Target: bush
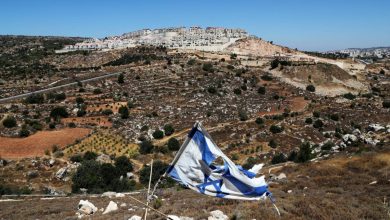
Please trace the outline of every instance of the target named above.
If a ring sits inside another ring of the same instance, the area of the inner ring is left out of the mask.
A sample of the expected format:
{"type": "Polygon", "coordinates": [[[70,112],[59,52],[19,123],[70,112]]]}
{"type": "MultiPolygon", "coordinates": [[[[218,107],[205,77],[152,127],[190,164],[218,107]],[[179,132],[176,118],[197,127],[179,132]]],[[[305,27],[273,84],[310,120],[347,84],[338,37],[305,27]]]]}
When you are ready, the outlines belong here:
{"type": "Polygon", "coordinates": [[[118,81],[117,79],[118,83],[120,83],[120,84],[124,83],[124,74],[122,73],[120,73],[118,77],[118,81]]]}
{"type": "Polygon", "coordinates": [[[311,152],[311,147],[310,143],[306,142],[301,144],[300,149],[296,158],[296,162],[303,163],[311,159],[312,159],[313,156],[311,152]]]}
{"type": "Polygon", "coordinates": [[[28,129],[24,128],[22,128],[19,132],[19,136],[22,137],[28,137],[30,135],[30,131],[28,129]]]}
{"type": "Polygon", "coordinates": [[[257,162],[257,160],[255,158],[251,157],[247,158],[247,159],[245,163],[242,167],[247,170],[252,168],[257,162]]]}
{"type": "Polygon", "coordinates": [[[257,91],[259,94],[264,95],[266,92],[266,88],[264,86],[260,86],[257,91]]]}
{"type": "Polygon", "coordinates": [[[88,151],[84,153],[83,159],[86,160],[95,160],[97,157],[98,155],[94,152],[88,151]]]}
{"type": "Polygon", "coordinates": [[[259,125],[265,124],[264,123],[264,119],[260,117],[258,117],[257,119],[256,117],[255,123],[259,125]]]}
{"type": "Polygon", "coordinates": [[[31,104],[40,104],[44,102],[44,96],[41,94],[31,94],[33,95],[29,95],[25,100],[26,103],[31,104]]]}
{"type": "Polygon", "coordinates": [[[315,88],[314,85],[308,85],[306,88],[307,91],[311,92],[315,92],[315,88]]]}
{"type": "Polygon", "coordinates": [[[320,117],[320,113],[316,111],[313,112],[313,117],[318,118],[320,117]]]}
{"type": "Polygon", "coordinates": [[[101,94],[102,92],[102,90],[98,88],[97,88],[93,90],[93,94],[101,94]]]}
{"type": "Polygon", "coordinates": [[[82,104],[83,102],[84,104],[84,99],[81,97],[77,97],[75,100],[78,105],[82,104]]]}
{"type": "Polygon", "coordinates": [[[244,121],[248,120],[248,118],[247,114],[244,110],[240,110],[239,113],[239,117],[240,121],[244,121]]]}
{"type": "Polygon", "coordinates": [[[298,153],[294,150],[292,151],[291,151],[287,159],[289,161],[296,161],[297,159],[298,153]]]}
{"type": "Polygon", "coordinates": [[[116,169],[120,176],[121,175],[126,176],[127,172],[129,172],[133,171],[133,167],[129,159],[125,156],[120,156],[115,159],[115,165],[116,169]]]}
{"type": "Polygon", "coordinates": [[[211,87],[208,87],[207,91],[211,94],[215,94],[217,91],[215,87],[213,86],[209,86],[211,87]]]}
{"type": "Polygon", "coordinates": [[[147,140],[143,140],[139,145],[139,150],[140,154],[148,154],[152,152],[154,148],[154,147],[151,141],[147,140]]]}
{"type": "Polygon", "coordinates": [[[134,103],[133,102],[129,100],[127,103],[127,106],[129,109],[134,108],[134,103]]]}
{"type": "Polygon", "coordinates": [[[79,163],[83,161],[83,158],[81,154],[74,154],[76,155],[72,155],[70,158],[70,161],[74,162],[78,162],[79,163]]]}
{"type": "Polygon", "coordinates": [[[107,116],[113,114],[113,111],[110,109],[104,109],[102,112],[102,114],[107,115],[107,116]]]}
{"type": "MultiPolygon", "coordinates": [[[[153,162],[153,169],[151,183],[154,185],[163,173],[167,170],[168,166],[169,165],[159,160],[157,160],[153,162]]],[[[140,170],[140,174],[139,178],[140,182],[141,183],[146,186],[147,185],[148,185],[150,173],[150,168],[149,166],[145,166],[140,170]]]]}
{"type": "Polygon", "coordinates": [[[232,70],[234,70],[234,66],[232,65],[227,65],[227,69],[232,70]]]}
{"type": "Polygon", "coordinates": [[[277,142],[273,139],[271,139],[268,144],[271,148],[276,148],[278,146],[277,142]]]}
{"type": "Polygon", "coordinates": [[[390,108],[390,100],[386,100],[385,101],[384,100],[382,104],[383,108],[390,108]]]}
{"type": "Polygon", "coordinates": [[[173,134],[175,130],[174,129],[172,125],[170,124],[166,124],[168,125],[165,125],[163,129],[164,129],[164,132],[166,136],[169,136],[173,134]]]}
{"type": "Polygon", "coordinates": [[[76,172],[73,176],[72,179],[72,192],[76,192],[75,193],[79,192],[80,188],[87,188],[89,193],[100,193],[104,190],[102,189],[104,185],[103,179],[100,173],[101,171],[101,167],[99,163],[93,160],[87,160],[82,162],[82,163],[78,168],[76,172]]]}
{"type": "Polygon", "coordinates": [[[195,64],[196,62],[196,60],[194,59],[190,59],[189,61],[188,59],[187,65],[190,65],[191,66],[195,64]]]}
{"type": "Polygon", "coordinates": [[[51,110],[50,117],[57,119],[55,118],[62,118],[60,117],[64,118],[68,117],[69,114],[68,113],[65,107],[56,107],[51,110]]]}
{"type": "Polygon", "coordinates": [[[356,98],[356,96],[351,93],[347,93],[342,96],[347,99],[352,100],[356,98]]]}
{"type": "Polygon", "coordinates": [[[168,149],[171,151],[178,151],[180,149],[180,145],[179,141],[175,138],[170,138],[168,141],[168,149]]]}
{"type": "Polygon", "coordinates": [[[158,129],[156,129],[153,133],[153,135],[152,133],[153,138],[158,139],[162,139],[164,136],[164,132],[158,129]]]}
{"type": "Polygon", "coordinates": [[[274,164],[283,163],[287,161],[287,160],[286,156],[282,153],[278,153],[280,154],[277,154],[272,158],[271,163],[274,164]]]}
{"type": "Polygon", "coordinates": [[[275,133],[280,133],[284,130],[283,127],[275,125],[271,125],[270,130],[272,133],[277,134],[275,133]]]}
{"type": "Polygon", "coordinates": [[[275,60],[271,61],[271,69],[273,69],[277,68],[279,64],[279,60],[277,59],[273,59],[275,60]]]}
{"type": "Polygon", "coordinates": [[[330,117],[330,119],[334,121],[338,121],[339,119],[339,118],[338,114],[331,114],[330,117]]]}
{"type": "Polygon", "coordinates": [[[272,76],[268,75],[269,74],[265,74],[261,76],[261,79],[265,81],[272,81],[273,80],[272,76]]]}
{"type": "Polygon", "coordinates": [[[204,63],[202,67],[203,70],[207,72],[214,72],[213,65],[210,63],[204,63]]]}
{"type": "Polygon", "coordinates": [[[12,116],[6,116],[8,117],[4,119],[3,122],[3,126],[7,128],[11,128],[16,126],[17,124],[17,123],[16,119],[12,116]]]}
{"type": "Polygon", "coordinates": [[[237,95],[241,95],[241,89],[240,88],[236,88],[232,91],[237,95]]]}
{"type": "Polygon", "coordinates": [[[122,119],[126,119],[129,118],[129,111],[127,107],[125,106],[121,106],[118,110],[118,112],[120,115],[122,119]]]}
{"type": "Polygon", "coordinates": [[[315,128],[319,128],[323,127],[324,124],[323,124],[322,120],[318,119],[314,122],[313,127],[315,128]]]}
{"type": "Polygon", "coordinates": [[[330,141],[329,141],[325,143],[321,146],[322,151],[323,150],[328,151],[332,149],[333,146],[334,148],[334,143],[330,141]]]}
{"type": "Polygon", "coordinates": [[[306,118],[305,121],[306,124],[312,124],[313,123],[313,119],[311,118],[306,118]]]}

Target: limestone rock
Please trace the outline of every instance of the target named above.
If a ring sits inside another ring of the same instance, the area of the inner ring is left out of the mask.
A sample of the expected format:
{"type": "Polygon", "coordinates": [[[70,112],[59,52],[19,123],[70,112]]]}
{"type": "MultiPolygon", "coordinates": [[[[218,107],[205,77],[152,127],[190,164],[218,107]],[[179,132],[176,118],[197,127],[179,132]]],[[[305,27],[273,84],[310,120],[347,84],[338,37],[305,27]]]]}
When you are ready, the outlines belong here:
{"type": "Polygon", "coordinates": [[[208,217],[208,220],[228,220],[228,216],[226,216],[223,212],[219,210],[214,210],[216,211],[212,211],[210,212],[211,216],[208,217]]]}
{"type": "Polygon", "coordinates": [[[118,210],[118,206],[117,203],[116,203],[112,201],[110,201],[110,202],[103,213],[103,214],[107,214],[114,211],[118,210]]]}

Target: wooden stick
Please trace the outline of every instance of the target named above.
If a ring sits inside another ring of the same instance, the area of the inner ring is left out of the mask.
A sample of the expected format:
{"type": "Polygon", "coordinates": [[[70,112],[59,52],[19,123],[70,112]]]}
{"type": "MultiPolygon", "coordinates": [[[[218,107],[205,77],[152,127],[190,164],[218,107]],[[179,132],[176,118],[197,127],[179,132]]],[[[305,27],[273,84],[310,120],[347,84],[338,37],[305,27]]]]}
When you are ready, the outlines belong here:
{"type": "Polygon", "coordinates": [[[129,199],[130,198],[139,203],[152,210],[153,211],[154,211],[163,216],[171,220],[173,220],[172,218],[165,214],[155,209],[141,201],[129,195],[129,199]]]}
{"type": "MultiPolygon", "coordinates": [[[[146,199],[147,202],[146,203],[147,207],[149,204],[149,198],[151,183],[152,178],[153,166],[153,158],[151,161],[150,172],[150,174],[148,188],[146,199]]],[[[147,220],[148,208],[146,208],[145,213],[145,215],[144,220],[147,220]]]]}

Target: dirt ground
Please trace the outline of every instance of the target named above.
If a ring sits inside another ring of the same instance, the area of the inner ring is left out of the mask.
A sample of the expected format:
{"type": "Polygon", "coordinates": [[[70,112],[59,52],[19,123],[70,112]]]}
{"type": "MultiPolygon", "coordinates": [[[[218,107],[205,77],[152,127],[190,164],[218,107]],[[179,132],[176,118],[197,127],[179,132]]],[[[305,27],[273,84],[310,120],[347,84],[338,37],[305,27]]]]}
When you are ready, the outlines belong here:
{"type": "Polygon", "coordinates": [[[40,156],[43,156],[46,149],[51,149],[53,145],[57,145],[61,148],[74,143],[77,139],[81,139],[90,133],[92,129],[82,128],[65,128],[65,129],[50,131],[40,131],[28,137],[24,138],[16,138],[0,137],[0,156],[3,158],[11,158],[13,159],[40,156]]]}
{"type": "MultiPolygon", "coordinates": [[[[287,175],[287,180],[278,182],[270,183],[270,190],[273,194],[282,217],[278,217],[269,200],[257,202],[221,199],[202,195],[188,189],[177,187],[157,191],[157,194],[162,201],[162,205],[158,210],[167,214],[191,217],[195,219],[207,219],[211,210],[221,210],[232,219],[345,219],[390,219],[390,206],[388,202],[390,197],[390,180],[387,174],[390,169],[390,150],[379,152],[369,152],[358,155],[343,154],[333,158],[310,163],[300,164],[289,163],[273,168],[270,172],[276,174],[283,172],[287,175]]],[[[106,215],[99,211],[88,219],[127,219],[135,214],[141,216],[144,211],[141,205],[137,203],[127,196],[120,198],[109,198],[97,196],[73,196],[62,198],[45,199],[37,198],[12,198],[16,200],[8,200],[4,197],[0,199],[0,219],[76,219],[77,205],[80,199],[87,199],[100,209],[105,208],[110,201],[117,202],[119,210],[106,215]],[[126,206],[120,205],[126,202],[126,206]]],[[[150,212],[149,219],[164,219],[160,215],[150,212]]],[[[134,195],[140,201],[145,201],[145,193],[134,195]]],[[[269,167],[263,171],[268,175],[269,167]]]]}

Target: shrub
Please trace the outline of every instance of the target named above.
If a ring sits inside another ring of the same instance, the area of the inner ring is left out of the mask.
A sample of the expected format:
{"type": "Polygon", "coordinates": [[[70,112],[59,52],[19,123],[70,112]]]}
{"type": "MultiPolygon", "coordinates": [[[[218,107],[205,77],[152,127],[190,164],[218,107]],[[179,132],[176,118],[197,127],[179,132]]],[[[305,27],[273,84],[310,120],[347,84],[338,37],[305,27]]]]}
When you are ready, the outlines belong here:
{"type": "Polygon", "coordinates": [[[227,65],[227,69],[232,70],[234,70],[234,66],[232,65],[227,65]]]}
{"type": "Polygon", "coordinates": [[[140,154],[148,154],[152,152],[154,148],[154,147],[151,141],[147,140],[143,140],[139,145],[139,150],[140,154]]]}
{"type": "Polygon", "coordinates": [[[313,119],[311,118],[306,118],[305,121],[306,124],[312,124],[313,123],[313,119]]]}
{"type": "Polygon", "coordinates": [[[291,151],[287,159],[289,161],[296,161],[297,159],[298,153],[294,150],[292,151],[291,151]]]}
{"type": "Polygon", "coordinates": [[[244,110],[240,110],[239,113],[239,117],[240,121],[244,121],[248,120],[248,118],[247,114],[244,110]]]}
{"type": "Polygon", "coordinates": [[[25,100],[26,103],[31,104],[40,104],[44,102],[44,96],[41,94],[31,94],[33,95],[29,95],[25,100]]]}
{"type": "Polygon", "coordinates": [[[165,125],[163,129],[164,129],[164,132],[166,136],[169,136],[173,134],[175,130],[174,129],[172,125],[170,124],[166,124],[168,125],[165,125]]]}
{"type": "Polygon", "coordinates": [[[74,154],[76,155],[72,155],[70,158],[70,161],[74,162],[78,162],[79,163],[83,161],[83,158],[81,154],[74,154]]]}
{"type": "Polygon", "coordinates": [[[240,88],[236,88],[232,91],[237,95],[241,95],[241,89],[240,88]]]}
{"type": "Polygon", "coordinates": [[[187,65],[190,65],[191,66],[195,64],[196,62],[196,60],[194,59],[190,59],[189,61],[188,59],[187,65]]]}
{"type": "Polygon", "coordinates": [[[318,118],[320,117],[320,113],[316,111],[313,112],[313,117],[318,118]]]}
{"type": "Polygon", "coordinates": [[[311,92],[315,92],[315,88],[314,85],[308,85],[306,88],[307,91],[311,92]]]}
{"type": "Polygon", "coordinates": [[[382,104],[383,108],[390,108],[390,100],[386,100],[385,101],[384,100],[382,104]]]}
{"type": "Polygon", "coordinates": [[[207,90],[210,94],[215,94],[217,91],[215,87],[213,86],[209,86],[207,90]]]}
{"type": "Polygon", "coordinates": [[[265,124],[264,123],[264,119],[260,117],[258,117],[257,119],[256,117],[255,123],[259,125],[265,124]]]}
{"type": "Polygon", "coordinates": [[[352,100],[356,98],[356,96],[351,93],[347,93],[342,96],[347,99],[352,100]]]}
{"type": "Polygon", "coordinates": [[[272,133],[277,134],[275,133],[280,133],[284,130],[283,127],[275,125],[271,125],[270,130],[272,133]]]}
{"type": "Polygon", "coordinates": [[[271,61],[271,69],[273,69],[277,68],[279,64],[279,60],[277,59],[275,59],[271,61]]]}
{"type": "Polygon", "coordinates": [[[339,119],[339,118],[338,114],[331,114],[330,117],[330,119],[334,121],[338,121],[339,119]]]}
{"type": "Polygon", "coordinates": [[[257,91],[259,94],[264,95],[266,92],[266,88],[264,86],[260,86],[257,91]]]}
{"type": "Polygon", "coordinates": [[[204,63],[202,67],[203,70],[207,72],[214,72],[213,65],[210,63],[204,63]]]}
{"type": "Polygon", "coordinates": [[[50,117],[55,118],[62,118],[60,117],[64,118],[68,117],[69,114],[68,113],[65,107],[56,107],[52,109],[50,113],[50,117]]]}
{"type": "Polygon", "coordinates": [[[84,104],[84,99],[81,97],[77,97],[75,100],[78,105],[82,104],[83,102],[84,104]]]}
{"type": "Polygon", "coordinates": [[[127,103],[127,106],[129,109],[134,108],[134,104],[130,99],[127,103]]]}
{"type": "Polygon", "coordinates": [[[323,127],[324,124],[323,124],[322,120],[318,119],[313,123],[313,127],[315,128],[319,128],[323,127]]]}
{"type": "Polygon", "coordinates": [[[276,148],[278,144],[277,143],[274,139],[271,139],[268,144],[271,148],[276,148]]]}
{"type": "Polygon", "coordinates": [[[11,128],[16,126],[17,124],[17,123],[16,119],[12,116],[7,116],[3,121],[3,123],[2,121],[4,127],[11,128]]]}
{"type": "Polygon", "coordinates": [[[261,76],[261,79],[265,81],[272,81],[273,80],[272,76],[268,75],[269,74],[265,74],[261,76]]]}
{"type": "Polygon", "coordinates": [[[98,88],[97,88],[93,90],[93,94],[101,94],[102,92],[102,90],[98,88]]]}
{"type": "Polygon", "coordinates": [[[129,118],[129,111],[127,107],[125,106],[121,106],[118,110],[118,112],[120,115],[122,119],[126,119],[129,118]]]}
{"type": "Polygon", "coordinates": [[[168,149],[171,151],[178,151],[180,149],[180,145],[179,141],[175,138],[170,138],[168,141],[168,149]]]}
{"type": "Polygon", "coordinates": [[[300,145],[300,148],[298,154],[296,158],[296,162],[303,163],[311,159],[312,159],[313,156],[311,152],[311,147],[310,143],[306,142],[300,145]]]}
{"type": "Polygon", "coordinates": [[[120,84],[124,83],[124,74],[122,73],[120,73],[118,77],[118,81],[117,79],[118,83],[120,83],[120,84]]]}
{"type": "Polygon", "coordinates": [[[247,169],[247,170],[252,168],[257,162],[257,160],[255,158],[251,157],[247,158],[247,159],[245,163],[242,167],[245,169],[247,169]]]}
{"type": "Polygon", "coordinates": [[[102,114],[106,115],[110,115],[114,113],[113,112],[111,109],[104,109],[102,112],[102,114]]]}
{"type": "Polygon", "coordinates": [[[88,151],[84,153],[83,159],[86,160],[95,160],[97,158],[97,154],[96,153],[91,151],[88,151]]]}
{"type": "Polygon", "coordinates": [[[30,135],[30,131],[28,129],[24,128],[22,128],[19,132],[19,136],[22,137],[28,137],[30,135]]]}
{"type": "Polygon", "coordinates": [[[277,154],[272,158],[271,163],[274,164],[283,163],[287,161],[287,160],[286,156],[282,153],[278,153],[280,154],[277,154]]]}
{"type": "Polygon", "coordinates": [[[68,127],[71,128],[75,128],[76,126],[77,125],[73,122],[69,122],[71,123],[68,123],[68,127]]]}
{"type": "Polygon", "coordinates": [[[164,132],[158,129],[156,129],[153,133],[153,135],[152,133],[153,138],[158,139],[162,139],[164,136],[164,132]]]}
{"type": "Polygon", "coordinates": [[[325,143],[321,146],[321,149],[327,151],[331,150],[334,145],[334,143],[330,141],[329,141],[325,143]]]}
{"type": "Polygon", "coordinates": [[[126,176],[127,172],[129,172],[133,171],[133,167],[130,161],[127,157],[123,155],[124,156],[120,156],[115,159],[115,165],[116,169],[120,176],[121,175],[126,176]]]}

